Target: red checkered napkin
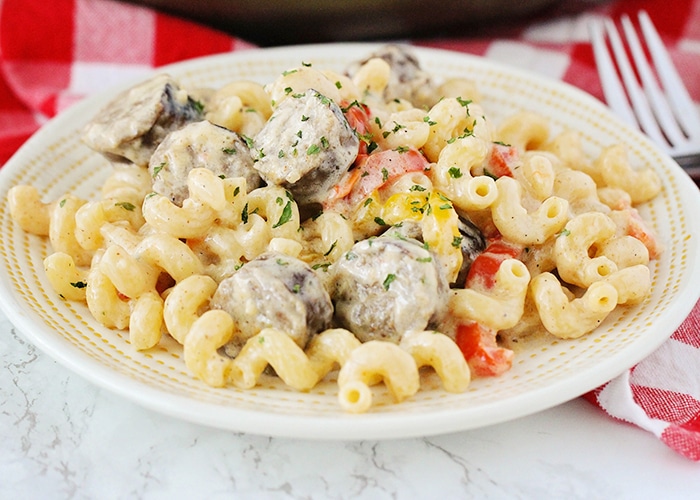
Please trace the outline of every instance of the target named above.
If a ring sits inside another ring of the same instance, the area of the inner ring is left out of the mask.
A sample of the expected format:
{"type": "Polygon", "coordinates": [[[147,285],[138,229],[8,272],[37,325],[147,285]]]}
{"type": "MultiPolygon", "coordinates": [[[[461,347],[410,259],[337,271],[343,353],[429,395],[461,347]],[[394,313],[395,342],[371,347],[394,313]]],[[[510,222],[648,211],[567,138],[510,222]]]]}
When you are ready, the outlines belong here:
{"type": "MultiPolygon", "coordinates": [[[[0,166],[45,121],[78,99],[149,71],[154,67],[188,58],[253,47],[244,41],[192,23],[157,13],[152,10],[110,0],[54,0],[50,6],[43,0],[0,0],[0,166]]],[[[584,23],[589,16],[605,13],[616,16],[623,10],[633,13],[642,7],[648,11],[668,44],[696,101],[700,98],[700,0],[675,2],[672,9],[667,1],[631,1],[607,3],[606,7],[527,26],[504,37],[485,39],[454,39],[419,43],[476,54],[527,67],[574,84],[601,99],[602,95],[584,23]]],[[[652,433],[677,452],[693,460],[700,459],[700,302],[674,335],[650,356],[631,369],[585,396],[613,417],[632,423],[652,433]]]]}

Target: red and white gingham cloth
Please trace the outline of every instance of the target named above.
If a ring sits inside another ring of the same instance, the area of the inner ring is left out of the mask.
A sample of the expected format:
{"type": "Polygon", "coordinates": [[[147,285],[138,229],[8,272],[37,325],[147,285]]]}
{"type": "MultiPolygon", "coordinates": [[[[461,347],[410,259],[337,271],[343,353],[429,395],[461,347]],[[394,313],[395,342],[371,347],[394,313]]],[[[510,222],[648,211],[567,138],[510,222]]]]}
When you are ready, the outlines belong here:
{"type": "MultiPolygon", "coordinates": [[[[165,64],[203,55],[253,48],[252,44],[194,23],[114,0],[54,0],[48,4],[43,0],[0,0],[0,165],[4,164],[18,147],[48,119],[78,99],[165,64]]],[[[565,2],[555,16],[483,38],[461,39],[415,40],[416,44],[450,49],[479,55],[528,68],[575,85],[602,99],[602,93],[587,38],[586,21],[592,16],[607,14],[616,17],[623,12],[633,13],[642,8],[648,11],[662,35],[695,101],[700,101],[700,0],[639,0],[613,1],[581,10],[580,0],[575,11],[566,12],[573,2],[565,2]]],[[[653,354],[625,373],[585,396],[613,417],[632,423],[652,433],[677,452],[693,460],[700,461],[700,306],[699,302],[680,328],[653,354]]]]}

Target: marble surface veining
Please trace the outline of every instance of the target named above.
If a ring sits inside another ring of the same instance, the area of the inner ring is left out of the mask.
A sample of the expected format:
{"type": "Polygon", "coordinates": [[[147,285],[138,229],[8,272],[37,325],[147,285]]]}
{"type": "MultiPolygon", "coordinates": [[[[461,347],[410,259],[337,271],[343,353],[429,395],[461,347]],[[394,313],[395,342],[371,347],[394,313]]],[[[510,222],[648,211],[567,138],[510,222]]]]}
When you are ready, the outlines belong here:
{"type": "Polygon", "coordinates": [[[0,434],[0,499],[109,499],[136,498],[345,499],[560,498],[564,499],[689,498],[692,492],[700,491],[700,464],[681,458],[645,431],[612,420],[581,399],[518,420],[471,431],[424,438],[381,441],[320,441],[273,438],[222,431],[178,420],[144,409],[109,391],[94,386],[55,361],[31,344],[0,314],[0,434]]]}

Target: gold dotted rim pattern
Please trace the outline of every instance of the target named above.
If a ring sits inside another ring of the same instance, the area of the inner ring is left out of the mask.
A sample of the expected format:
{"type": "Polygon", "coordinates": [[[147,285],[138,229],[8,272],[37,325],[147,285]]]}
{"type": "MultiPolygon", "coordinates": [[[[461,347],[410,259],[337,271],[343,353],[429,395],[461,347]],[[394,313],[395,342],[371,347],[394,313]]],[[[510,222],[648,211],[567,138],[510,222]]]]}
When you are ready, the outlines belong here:
{"type": "MultiPolygon", "coordinates": [[[[396,405],[382,386],[374,388],[374,406],[365,415],[346,415],[338,404],[336,383],[329,379],[307,393],[296,392],[273,378],[263,378],[256,388],[244,391],[231,387],[216,390],[194,379],[187,372],[178,343],[167,339],[149,352],[134,351],[125,332],[106,329],[93,319],[84,305],[60,299],[44,277],[42,262],[51,249],[44,239],[23,233],[11,220],[6,200],[7,190],[15,184],[35,184],[47,201],[70,193],[93,200],[108,173],[108,162],[82,145],[79,130],[120,88],[86,99],[47,124],[0,170],[0,267],[0,305],[18,330],[45,352],[89,381],[160,413],[218,428],[259,434],[317,439],[376,439],[420,436],[477,428],[534,413],[576,397],[609,380],[642,359],[669,337],[690,311],[700,294],[699,225],[693,218],[700,214],[700,195],[679,166],[638,133],[621,123],[598,101],[573,87],[476,57],[435,49],[415,48],[423,67],[435,75],[468,77],[477,84],[487,118],[495,122],[518,111],[533,110],[549,118],[554,132],[570,128],[580,132],[586,152],[593,157],[606,145],[624,143],[634,166],[655,168],[663,181],[663,192],[639,211],[651,223],[667,249],[660,259],[651,263],[653,278],[651,297],[639,306],[618,309],[597,330],[577,340],[547,340],[519,351],[511,371],[501,377],[475,380],[464,394],[445,393],[436,375],[424,374],[418,394],[396,405]]],[[[342,70],[347,63],[367,56],[377,46],[370,44],[328,44],[244,51],[189,61],[162,68],[186,86],[219,87],[235,79],[270,83],[280,72],[307,62],[317,67],[342,70]]]]}

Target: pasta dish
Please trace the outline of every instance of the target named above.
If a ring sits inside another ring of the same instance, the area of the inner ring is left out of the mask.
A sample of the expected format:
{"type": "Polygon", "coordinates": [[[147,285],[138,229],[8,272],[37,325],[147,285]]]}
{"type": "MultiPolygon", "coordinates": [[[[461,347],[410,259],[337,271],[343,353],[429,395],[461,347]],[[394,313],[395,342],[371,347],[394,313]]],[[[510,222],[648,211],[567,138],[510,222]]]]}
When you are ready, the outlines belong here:
{"type": "Polygon", "coordinates": [[[161,73],[125,91],[96,115],[84,130],[83,141],[102,156],[110,173],[97,200],[86,200],[70,194],[47,201],[33,185],[15,185],[7,195],[12,218],[25,231],[48,238],[53,252],[43,261],[47,281],[63,300],[84,302],[94,318],[108,329],[128,330],[130,344],[137,350],[153,349],[166,334],[181,344],[188,372],[210,386],[253,389],[265,375],[278,377],[291,388],[306,392],[328,377],[337,380],[341,408],[357,414],[372,409],[372,386],[384,382],[397,403],[419,392],[423,370],[435,370],[447,392],[465,392],[473,378],[500,376],[511,368],[518,344],[537,334],[572,340],[593,331],[614,309],[642,303],[649,295],[652,281],[649,264],[663,249],[636,207],[658,195],[662,183],[653,171],[632,166],[622,145],[607,146],[593,159],[584,154],[579,130],[552,133],[547,117],[523,111],[494,124],[481,104],[478,87],[467,78],[440,79],[424,71],[408,47],[389,45],[337,72],[302,62],[270,82],[234,81],[220,88],[185,88],[169,75],[161,73]]]}

